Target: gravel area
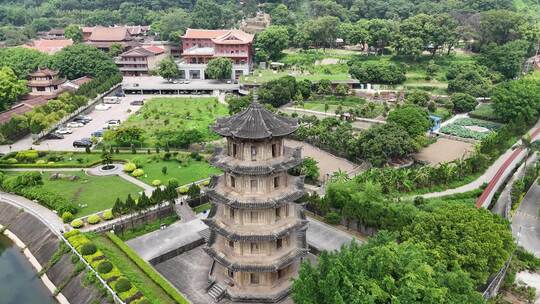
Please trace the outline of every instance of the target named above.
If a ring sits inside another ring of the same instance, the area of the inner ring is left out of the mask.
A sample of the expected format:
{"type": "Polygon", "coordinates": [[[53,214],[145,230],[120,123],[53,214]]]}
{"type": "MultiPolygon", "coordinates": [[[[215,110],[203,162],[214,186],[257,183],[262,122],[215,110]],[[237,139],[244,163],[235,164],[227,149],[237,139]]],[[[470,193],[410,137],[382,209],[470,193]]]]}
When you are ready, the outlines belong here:
{"type": "Polygon", "coordinates": [[[439,138],[436,142],[424,148],[414,156],[417,160],[426,162],[432,165],[455,160],[467,155],[474,150],[474,145],[470,143],[444,138],[439,138]]]}

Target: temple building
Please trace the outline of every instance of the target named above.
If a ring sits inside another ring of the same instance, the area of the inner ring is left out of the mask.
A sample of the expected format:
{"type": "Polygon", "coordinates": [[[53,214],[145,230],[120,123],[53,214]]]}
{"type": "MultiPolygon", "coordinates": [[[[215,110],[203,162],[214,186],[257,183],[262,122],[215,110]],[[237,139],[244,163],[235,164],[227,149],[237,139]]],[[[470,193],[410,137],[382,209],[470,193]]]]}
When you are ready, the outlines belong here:
{"type": "Polygon", "coordinates": [[[211,233],[205,250],[214,260],[209,279],[210,283],[209,294],[217,300],[226,297],[233,301],[243,302],[274,303],[279,301],[289,294],[291,285],[291,278],[297,275],[300,263],[308,252],[306,237],[307,221],[300,205],[295,203],[304,193],[304,177],[289,176],[287,170],[302,163],[301,149],[292,149],[284,146],[284,137],[294,132],[298,127],[297,122],[291,119],[275,115],[258,103],[254,102],[245,110],[230,117],[218,119],[212,130],[227,138],[226,147],[217,149],[210,163],[224,170],[224,175],[212,178],[207,193],[212,203],[212,208],[205,222],[210,228],[211,233]]]}
{"type": "Polygon", "coordinates": [[[59,77],[58,71],[51,70],[47,69],[42,69],[38,68],[38,70],[30,74],[29,75],[30,80],[26,83],[30,91],[29,95],[55,96],[61,91],[59,87],[67,81],[59,77]]]}
{"type": "Polygon", "coordinates": [[[232,68],[231,79],[237,79],[244,75],[249,75],[252,63],[252,47],[254,35],[246,33],[240,30],[218,30],[192,29],[188,28],[182,37],[182,51],[181,58],[177,63],[182,74],[181,78],[192,79],[205,79],[205,72],[208,62],[212,59],[221,57],[230,59],[233,63],[232,68]]]}

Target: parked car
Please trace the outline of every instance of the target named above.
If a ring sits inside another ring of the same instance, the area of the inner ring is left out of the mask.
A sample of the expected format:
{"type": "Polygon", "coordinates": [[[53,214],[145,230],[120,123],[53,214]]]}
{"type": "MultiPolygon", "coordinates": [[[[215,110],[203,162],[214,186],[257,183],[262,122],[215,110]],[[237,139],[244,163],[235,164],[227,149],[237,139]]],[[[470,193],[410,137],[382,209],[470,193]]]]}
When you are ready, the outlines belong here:
{"type": "Polygon", "coordinates": [[[93,132],[92,131],[91,136],[96,137],[102,137],[104,132],[104,130],[98,130],[93,132]]]}
{"type": "Polygon", "coordinates": [[[44,137],[47,139],[64,139],[64,136],[63,135],[56,132],[53,132],[48,134],[44,137]]]}
{"type": "Polygon", "coordinates": [[[105,125],[103,128],[104,129],[113,129],[117,128],[120,124],[121,123],[120,120],[109,120],[105,125]]]}
{"type": "Polygon", "coordinates": [[[76,128],[83,127],[84,125],[83,123],[75,121],[71,121],[66,124],[66,127],[71,128],[76,128]]]}
{"type": "Polygon", "coordinates": [[[79,116],[75,117],[75,119],[78,119],[91,121],[92,119],[93,118],[88,115],[77,115],[79,116]]]}
{"type": "Polygon", "coordinates": [[[103,98],[103,103],[108,104],[119,104],[121,100],[121,98],[120,97],[112,96],[108,96],[103,98]]]}
{"type": "Polygon", "coordinates": [[[144,100],[140,99],[142,100],[135,100],[129,103],[131,104],[129,105],[140,106],[144,105],[144,100]]]}
{"type": "Polygon", "coordinates": [[[82,118],[77,117],[72,120],[75,122],[81,123],[85,125],[90,122],[90,120],[82,118]]]}
{"type": "Polygon", "coordinates": [[[70,128],[65,127],[61,128],[58,128],[55,133],[63,135],[66,134],[72,134],[72,129],[70,128]]]}
{"type": "Polygon", "coordinates": [[[188,84],[191,82],[189,80],[185,80],[184,83],[184,84],[188,84]]]}
{"type": "Polygon", "coordinates": [[[73,147],[78,148],[83,148],[90,147],[92,146],[92,142],[91,140],[87,138],[82,138],[84,139],[76,140],[73,143],[73,147]]]}
{"type": "Polygon", "coordinates": [[[125,97],[125,93],[123,91],[119,91],[115,93],[115,96],[118,97],[125,97]]]}
{"type": "Polygon", "coordinates": [[[101,111],[105,111],[110,109],[111,107],[110,105],[106,104],[99,104],[95,106],[95,110],[101,111]]]}

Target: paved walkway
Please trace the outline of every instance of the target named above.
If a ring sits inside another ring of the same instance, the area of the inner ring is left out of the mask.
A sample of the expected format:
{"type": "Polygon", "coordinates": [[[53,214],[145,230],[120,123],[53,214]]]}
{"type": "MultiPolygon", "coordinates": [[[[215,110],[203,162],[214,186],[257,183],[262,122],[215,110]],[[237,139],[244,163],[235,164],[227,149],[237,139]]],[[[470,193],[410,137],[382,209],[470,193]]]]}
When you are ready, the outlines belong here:
{"type": "MultiPolygon", "coordinates": [[[[309,221],[307,232],[307,241],[309,245],[315,248],[320,251],[325,250],[330,251],[339,250],[343,245],[348,244],[355,238],[352,235],[331,226],[322,222],[309,217],[306,217],[309,221]]],[[[356,241],[361,243],[362,242],[356,239],[356,241]]]]}
{"type": "Polygon", "coordinates": [[[540,186],[535,181],[523,199],[518,209],[512,217],[512,232],[517,241],[518,245],[523,247],[540,259],[540,224],[539,213],[538,211],[540,207],[540,186]]]}
{"type": "Polygon", "coordinates": [[[177,222],[169,226],[162,230],[157,230],[131,240],[127,241],[127,244],[139,254],[144,259],[148,261],[165,253],[172,251],[201,239],[203,237],[198,233],[208,228],[201,220],[197,219],[185,223],[177,222]]]}
{"type": "Polygon", "coordinates": [[[53,232],[58,233],[65,230],[64,225],[60,217],[54,212],[44,207],[39,204],[20,196],[3,192],[0,192],[0,201],[8,203],[19,208],[21,208],[30,213],[40,220],[50,228],[53,232]]]}
{"type": "MultiPolygon", "coordinates": [[[[498,200],[491,209],[491,213],[497,214],[503,217],[508,217],[510,220],[509,210],[511,202],[510,201],[510,196],[513,183],[518,179],[523,177],[525,173],[525,164],[523,164],[517,169],[516,173],[512,176],[499,196],[498,200]],[[508,205],[508,210],[506,209],[508,205]]],[[[534,164],[538,158],[536,154],[533,154],[527,161],[527,165],[530,166],[534,164]]]]}
{"type": "Polygon", "coordinates": [[[185,202],[185,197],[181,197],[176,200],[176,204],[174,206],[176,212],[180,218],[180,222],[185,223],[192,221],[197,219],[197,216],[189,206],[187,202],[185,202]],[[183,199],[184,201],[182,204],[180,203],[183,199]]]}

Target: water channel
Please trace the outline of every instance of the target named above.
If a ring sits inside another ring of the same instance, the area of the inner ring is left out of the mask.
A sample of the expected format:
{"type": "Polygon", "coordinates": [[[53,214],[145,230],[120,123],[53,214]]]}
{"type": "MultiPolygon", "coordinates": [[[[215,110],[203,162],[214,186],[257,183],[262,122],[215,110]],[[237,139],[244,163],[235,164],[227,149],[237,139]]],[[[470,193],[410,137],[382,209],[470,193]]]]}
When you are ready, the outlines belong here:
{"type": "Polygon", "coordinates": [[[17,246],[8,238],[0,233],[0,302],[4,304],[51,304],[56,303],[42,282],[37,276],[35,270],[17,246]]]}

